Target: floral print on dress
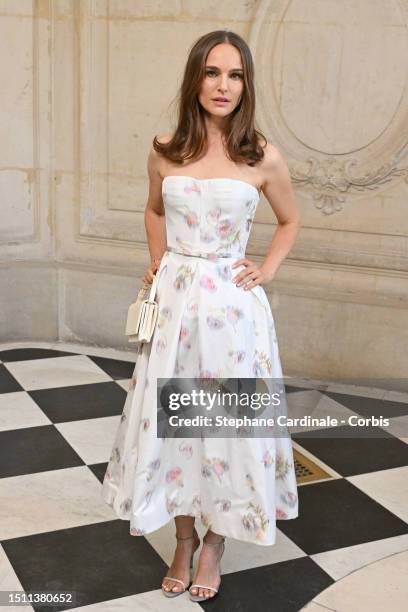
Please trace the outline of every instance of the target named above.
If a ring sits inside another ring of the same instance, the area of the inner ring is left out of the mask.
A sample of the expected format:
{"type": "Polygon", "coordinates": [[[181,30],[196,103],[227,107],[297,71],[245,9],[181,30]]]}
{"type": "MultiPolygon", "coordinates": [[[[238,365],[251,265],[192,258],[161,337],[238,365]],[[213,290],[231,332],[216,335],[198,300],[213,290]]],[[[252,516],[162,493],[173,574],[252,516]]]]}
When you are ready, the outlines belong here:
{"type": "Polygon", "coordinates": [[[258,504],[250,502],[247,507],[247,512],[243,515],[242,519],[242,523],[245,529],[254,533],[256,540],[262,539],[264,533],[267,528],[269,523],[269,519],[266,514],[263,508],[258,504]]]}
{"type": "Polygon", "coordinates": [[[188,326],[184,323],[183,323],[180,328],[179,339],[179,343],[183,345],[185,348],[189,349],[191,348],[191,344],[189,338],[189,330],[188,326]]]}
{"type": "Polygon", "coordinates": [[[177,274],[176,278],[174,282],[174,286],[177,291],[185,291],[190,285],[192,281],[192,277],[193,273],[192,268],[188,265],[183,264],[178,267],[177,274]]]}
{"type": "Polygon", "coordinates": [[[182,487],[184,486],[183,482],[182,475],[183,472],[181,467],[177,466],[174,467],[167,471],[166,476],[166,483],[173,483],[178,484],[176,485],[182,487]]]}
{"type": "Polygon", "coordinates": [[[270,375],[272,371],[272,366],[271,361],[268,355],[263,352],[256,350],[253,365],[253,376],[261,378],[265,376],[270,375]]]}
{"type": "Polygon", "coordinates": [[[213,330],[220,330],[225,324],[225,322],[223,318],[212,315],[208,315],[206,319],[207,324],[210,329],[213,330]]]}
{"type": "Polygon", "coordinates": [[[210,392],[213,379],[226,377],[263,378],[282,377],[274,320],[265,291],[260,285],[248,292],[231,281],[246,266],[231,268],[237,260],[245,258],[245,249],[259,200],[258,193],[248,183],[226,179],[202,181],[178,176],[167,179],[163,186],[167,245],[157,273],[158,320],[151,342],[135,346],[136,362],[102,486],[103,497],[121,518],[130,520],[130,535],[141,536],[151,533],[179,515],[195,516],[206,527],[226,536],[261,545],[273,545],[276,538],[276,520],[289,520],[298,517],[298,501],[294,461],[290,437],[274,437],[250,438],[250,427],[238,428],[235,438],[205,437],[202,430],[193,438],[157,437],[157,378],[195,377],[210,392]]]}
{"type": "Polygon", "coordinates": [[[157,338],[155,346],[157,354],[160,354],[164,352],[167,346],[167,342],[166,335],[163,334],[157,338]]]}
{"type": "Polygon", "coordinates": [[[269,450],[265,450],[263,454],[262,462],[263,462],[265,468],[270,468],[274,462],[273,456],[269,450]]]}
{"type": "Polygon", "coordinates": [[[146,475],[146,480],[149,481],[153,478],[155,472],[157,472],[160,466],[161,462],[160,458],[157,458],[157,459],[149,463],[148,468],[147,477],[146,475]]]}
{"type": "Polygon", "coordinates": [[[227,355],[231,358],[234,365],[242,363],[245,360],[246,354],[245,350],[230,350],[227,355]]]}
{"type": "Polygon", "coordinates": [[[228,305],[226,308],[226,317],[227,321],[231,323],[235,329],[238,322],[242,320],[244,318],[244,314],[242,310],[242,309],[234,306],[228,305]]]}
{"type": "Polygon", "coordinates": [[[130,498],[128,498],[122,502],[121,505],[121,509],[123,512],[127,512],[130,510],[132,503],[132,499],[130,498]]]}
{"type": "Polygon", "coordinates": [[[231,500],[227,499],[223,498],[225,499],[216,499],[215,498],[214,503],[218,511],[221,512],[225,513],[230,511],[232,506],[231,500]]]}
{"type": "Polygon", "coordinates": [[[249,487],[252,492],[255,492],[256,490],[255,483],[254,485],[254,480],[251,474],[247,472],[246,476],[246,480],[249,487]]]}
{"type": "Polygon", "coordinates": [[[232,276],[232,270],[230,265],[224,265],[220,264],[216,266],[216,270],[217,274],[223,281],[227,281],[231,280],[232,276]]]}
{"type": "Polygon", "coordinates": [[[197,193],[199,193],[200,190],[199,190],[198,186],[194,184],[195,185],[189,185],[184,187],[184,191],[188,194],[196,192],[197,193]]]}
{"type": "Polygon", "coordinates": [[[149,505],[153,496],[154,492],[154,489],[150,489],[152,490],[148,490],[145,495],[145,504],[144,509],[146,509],[149,505]]]}
{"type": "Polygon", "coordinates": [[[216,476],[219,482],[222,482],[222,478],[225,472],[229,470],[229,466],[227,462],[223,459],[216,457],[210,458],[212,459],[207,458],[203,460],[202,469],[202,475],[207,478],[211,478],[212,474],[216,476]]]}
{"type": "Polygon", "coordinates": [[[165,306],[160,308],[159,311],[157,323],[158,328],[160,328],[164,327],[167,322],[171,321],[172,315],[172,310],[169,306],[165,306]]]}
{"type": "Polygon", "coordinates": [[[280,479],[284,479],[289,472],[289,471],[293,466],[291,461],[283,452],[279,452],[276,456],[276,478],[280,479]]]}
{"type": "Polygon", "coordinates": [[[142,528],[131,527],[130,530],[130,535],[133,536],[143,536],[146,534],[146,530],[142,528]]]}
{"type": "Polygon", "coordinates": [[[195,495],[192,500],[192,507],[196,513],[201,514],[201,499],[199,495],[195,495]]]}
{"type": "Polygon", "coordinates": [[[187,441],[182,441],[179,446],[179,451],[185,458],[190,459],[193,455],[193,446],[187,441]]]}
{"type": "Polygon", "coordinates": [[[184,218],[186,223],[188,227],[195,227],[199,224],[199,220],[196,213],[192,211],[189,211],[185,213],[184,218]]]}
{"type": "Polygon", "coordinates": [[[205,275],[202,275],[200,279],[200,286],[205,289],[209,291],[214,292],[217,290],[217,286],[213,278],[209,276],[205,275]]]}
{"type": "Polygon", "coordinates": [[[281,494],[280,498],[282,502],[286,505],[291,508],[295,507],[296,504],[298,500],[298,498],[296,494],[292,492],[288,491],[284,492],[286,493],[281,494]]]}
{"type": "Polygon", "coordinates": [[[191,318],[195,318],[198,316],[198,312],[199,306],[197,301],[195,300],[189,300],[191,301],[187,304],[186,311],[186,315],[191,318]]]}

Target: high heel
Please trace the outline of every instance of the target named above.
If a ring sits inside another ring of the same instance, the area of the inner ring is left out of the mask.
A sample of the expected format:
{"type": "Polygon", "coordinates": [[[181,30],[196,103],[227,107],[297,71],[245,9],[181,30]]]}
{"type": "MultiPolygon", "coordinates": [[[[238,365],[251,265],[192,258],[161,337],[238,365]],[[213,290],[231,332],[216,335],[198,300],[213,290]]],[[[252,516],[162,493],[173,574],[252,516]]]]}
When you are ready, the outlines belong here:
{"type": "MultiPolygon", "coordinates": [[[[211,586],[194,583],[189,587],[189,595],[191,600],[195,602],[199,602],[214,598],[218,592],[220,584],[217,589],[211,586]],[[206,589],[214,591],[214,596],[201,596],[192,594],[191,590],[193,587],[206,589]]],[[[221,551],[217,560],[218,564],[219,573],[221,573],[220,561],[225,549],[225,537],[222,535],[222,539],[217,542],[213,543],[207,541],[203,537],[203,545],[205,544],[208,546],[218,546],[222,545],[221,551]]]]}
{"type": "MultiPolygon", "coordinates": [[[[174,597],[179,595],[183,593],[187,590],[187,587],[182,580],[168,576],[164,576],[163,582],[165,579],[170,580],[182,584],[183,589],[179,591],[174,591],[170,590],[176,585],[171,585],[169,591],[165,591],[162,584],[162,593],[167,597],[174,597]]],[[[190,564],[190,568],[194,567],[193,566],[193,558],[196,551],[200,545],[200,539],[197,532],[194,527],[193,535],[188,537],[182,538],[176,535],[176,539],[179,541],[186,541],[198,538],[197,546],[193,550],[191,555],[190,564]]]]}

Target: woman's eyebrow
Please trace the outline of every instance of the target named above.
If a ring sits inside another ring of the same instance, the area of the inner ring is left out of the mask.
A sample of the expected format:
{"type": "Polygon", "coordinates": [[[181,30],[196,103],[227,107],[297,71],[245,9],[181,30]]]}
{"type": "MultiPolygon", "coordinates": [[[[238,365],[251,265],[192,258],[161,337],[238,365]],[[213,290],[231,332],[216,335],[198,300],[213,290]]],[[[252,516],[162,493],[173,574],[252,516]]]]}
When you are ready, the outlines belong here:
{"type": "MultiPolygon", "coordinates": [[[[229,71],[231,72],[237,72],[235,71],[243,72],[243,69],[239,68],[234,68],[229,71]]],[[[219,68],[215,66],[207,65],[206,68],[209,68],[219,70],[219,68]]]]}

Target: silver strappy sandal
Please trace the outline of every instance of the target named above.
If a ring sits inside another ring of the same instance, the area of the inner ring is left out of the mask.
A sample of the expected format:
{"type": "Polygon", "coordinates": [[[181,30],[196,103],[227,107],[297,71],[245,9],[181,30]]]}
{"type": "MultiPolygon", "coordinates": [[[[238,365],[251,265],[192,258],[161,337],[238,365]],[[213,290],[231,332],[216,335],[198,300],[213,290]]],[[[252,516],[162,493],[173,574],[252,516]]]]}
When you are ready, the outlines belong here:
{"type": "MultiPolygon", "coordinates": [[[[170,586],[170,590],[166,591],[162,584],[162,593],[167,597],[174,597],[179,595],[183,593],[187,590],[187,587],[182,580],[168,576],[163,577],[163,581],[166,579],[176,582],[180,583],[183,587],[183,589],[179,591],[173,591],[171,590],[175,585],[170,586]]],[[[179,541],[186,541],[194,539],[195,535],[199,536],[195,528],[194,529],[193,535],[185,538],[181,538],[176,535],[176,539],[179,541]]],[[[196,548],[192,552],[190,562],[190,568],[194,567],[193,566],[193,558],[196,551],[200,545],[200,540],[198,537],[198,543],[196,548]]]]}
{"type": "MultiPolygon", "coordinates": [[[[210,586],[194,583],[189,587],[189,592],[190,600],[197,602],[205,601],[209,599],[213,599],[216,595],[218,593],[218,589],[210,586]],[[212,596],[201,596],[192,594],[191,591],[192,587],[208,589],[209,590],[214,591],[215,594],[212,596]]],[[[223,536],[221,540],[215,543],[207,542],[203,537],[203,545],[205,544],[209,546],[213,546],[213,547],[222,545],[221,553],[219,554],[218,561],[219,572],[220,570],[220,561],[225,549],[225,537],[223,536]]]]}

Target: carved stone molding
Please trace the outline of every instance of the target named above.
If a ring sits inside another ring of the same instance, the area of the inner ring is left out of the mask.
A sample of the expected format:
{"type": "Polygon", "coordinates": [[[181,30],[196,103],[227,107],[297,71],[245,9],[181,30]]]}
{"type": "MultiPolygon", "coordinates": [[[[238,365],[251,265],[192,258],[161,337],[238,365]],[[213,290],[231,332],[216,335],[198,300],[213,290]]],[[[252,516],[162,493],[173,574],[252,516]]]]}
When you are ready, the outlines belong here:
{"type": "Polygon", "coordinates": [[[316,208],[326,215],[341,211],[345,201],[380,188],[402,176],[408,181],[408,78],[405,59],[408,55],[408,0],[357,1],[352,3],[323,3],[312,0],[305,3],[300,0],[261,0],[255,16],[249,40],[256,68],[258,114],[263,128],[287,157],[293,182],[310,194],[316,208]],[[379,52],[374,50],[380,36],[382,44],[379,52]],[[399,71],[393,80],[391,65],[399,71]]]}
{"type": "Polygon", "coordinates": [[[310,164],[308,173],[303,171],[299,164],[294,163],[290,164],[291,177],[293,184],[308,186],[312,189],[312,195],[316,208],[320,209],[322,213],[329,215],[341,210],[347,196],[357,192],[361,192],[378,189],[382,184],[389,183],[395,176],[404,176],[408,183],[408,167],[399,167],[400,159],[398,155],[394,155],[392,160],[380,167],[375,168],[366,173],[357,176],[352,174],[351,169],[359,164],[357,159],[344,160],[336,158],[328,158],[321,160],[311,157],[306,160],[310,164]]]}

